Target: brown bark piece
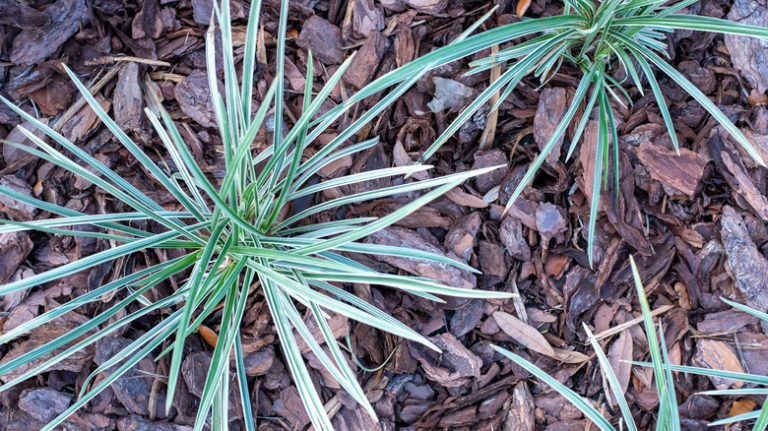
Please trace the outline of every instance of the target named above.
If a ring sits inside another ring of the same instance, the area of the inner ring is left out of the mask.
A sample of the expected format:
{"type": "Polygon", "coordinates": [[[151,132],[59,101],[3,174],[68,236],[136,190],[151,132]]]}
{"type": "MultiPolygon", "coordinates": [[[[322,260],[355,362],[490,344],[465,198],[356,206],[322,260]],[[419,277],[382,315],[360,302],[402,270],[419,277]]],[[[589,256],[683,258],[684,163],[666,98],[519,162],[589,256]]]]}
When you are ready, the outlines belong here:
{"type": "MultiPolygon", "coordinates": [[[[699,366],[717,370],[728,371],[740,373],[745,372],[736,354],[725,342],[708,339],[699,339],[696,344],[697,346],[697,351],[693,358],[693,362],[699,366]]],[[[743,386],[744,382],[716,377],[708,377],[716,389],[726,389],[732,387],[738,388],[743,386]]]]}
{"type": "MultiPolygon", "coordinates": [[[[558,88],[546,88],[542,90],[539,99],[538,106],[534,120],[534,138],[540,150],[543,149],[552,137],[556,129],[564,117],[567,107],[567,93],[565,88],[556,87],[558,88]]],[[[558,161],[560,156],[560,150],[565,136],[561,136],[546,159],[547,164],[552,165],[558,161]]]]}
{"type": "Polygon", "coordinates": [[[208,80],[207,73],[203,70],[195,70],[174,88],[174,94],[182,112],[204,127],[216,127],[214,110],[208,85],[208,80]]]}
{"type": "Polygon", "coordinates": [[[50,23],[43,27],[35,27],[23,31],[13,39],[13,45],[10,58],[13,63],[20,64],[36,64],[42,62],[53,54],[77,31],[81,24],[87,20],[89,15],[89,8],[84,0],[60,0],[46,7],[43,13],[50,18],[50,23]]]}
{"type": "MultiPolygon", "coordinates": [[[[476,279],[474,275],[468,272],[449,265],[429,261],[381,255],[375,258],[412,274],[437,280],[450,286],[471,289],[475,287],[476,279]]],[[[416,233],[407,229],[393,227],[381,230],[369,236],[365,241],[370,243],[410,248],[445,255],[443,251],[434,246],[427,243],[416,233]]]]}
{"type": "Polygon", "coordinates": [[[735,192],[741,195],[764,221],[768,221],[768,200],[755,185],[738,161],[734,161],[728,151],[722,151],[721,155],[723,163],[728,171],[732,174],[737,184],[733,184],[735,192]]]}
{"type": "Polygon", "coordinates": [[[314,15],[305,21],[296,42],[301,48],[312,51],[313,56],[319,59],[326,64],[340,64],[344,59],[344,53],[341,32],[338,27],[318,16],[314,15]]]}
{"type": "Polygon", "coordinates": [[[742,217],[731,206],[725,206],[723,210],[721,234],[723,243],[731,270],[737,287],[745,295],[748,305],[762,311],[768,310],[768,267],[768,263],[750,237],[742,217]]]}
{"type": "Polygon", "coordinates": [[[113,97],[114,109],[114,117],[116,122],[121,128],[136,132],[142,129],[143,107],[143,94],[139,82],[139,67],[137,63],[129,62],[122,68],[118,74],[118,78],[113,97]]]}
{"type": "Polygon", "coordinates": [[[679,157],[672,148],[665,148],[646,141],[639,146],[637,153],[641,161],[647,168],[652,178],[687,195],[692,197],[703,174],[707,161],[703,156],[686,149],[681,148],[679,157]]]}
{"type": "MultiPolygon", "coordinates": [[[[734,68],[739,70],[750,86],[762,94],[768,90],[768,64],[764,60],[768,54],[768,41],[750,37],[729,35],[725,35],[724,40],[731,57],[734,68]]],[[[768,8],[765,3],[754,0],[735,0],[728,14],[727,19],[749,25],[764,27],[768,26],[768,8]]]]}

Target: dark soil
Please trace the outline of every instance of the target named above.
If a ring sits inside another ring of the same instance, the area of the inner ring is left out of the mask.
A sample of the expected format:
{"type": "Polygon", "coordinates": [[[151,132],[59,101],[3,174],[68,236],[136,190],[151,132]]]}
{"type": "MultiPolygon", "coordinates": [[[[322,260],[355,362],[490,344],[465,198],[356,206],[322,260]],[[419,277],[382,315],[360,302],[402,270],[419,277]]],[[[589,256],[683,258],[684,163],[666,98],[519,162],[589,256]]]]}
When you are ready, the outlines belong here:
{"type": "MultiPolygon", "coordinates": [[[[634,106],[618,109],[622,144],[619,199],[603,199],[597,227],[595,269],[589,269],[585,250],[595,125],[590,125],[580,150],[568,165],[559,154],[549,159],[531,187],[502,221],[503,205],[563,113],[578,76],[565,67],[540,90],[538,81],[527,79],[494,117],[476,116],[431,160],[440,174],[505,163],[509,168],[474,180],[370,240],[431,247],[467,260],[485,273],[478,277],[410,265],[407,261],[372,257],[369,263],[385,271],[400,271],[432,276],[456,286],[519,292],[521,298],[504,302],[451,300],[445,306],[365,285],[354,290],[428,336],[446,352],[441,356],[358,323],[332,322],[339,335],[350,334],[355,353],[365,365],[383,369],[359,375],[382,421],[380,429],[545,430],[556,431],[594,429],[573,406],[489,348],[495,342],[526,357],[578,392],[609,408],[601,375],[585,338],[582,321],[600,335],[642,429],[653,427],[658,400],[647,371],[621,361],[648,359],[647,341],[639,325],[617,334],[607,330],[639,317],[627,256],[635,255],[653,308],[659,312],[672,362],[768,375],[768,329],[747,315],[731,310],[718,299],[723,296],[765,311],[768,306],[768,169],[758,167],[728,139],[706,112],[671,81],[660,79],[685,150],[675,155],[652,95],[633,92],[634,106]]],[[[191,148],[213,176],[221,176],[223,166],[206,87],[203,38],[211,12],[210,0],[148,0],[144,2],[108,0],[0,1],[0,93],[33,111],[160,202],[172,202],[84,106],[59,64],[70,66],[152,157],[162,158],[162,148],[142,114],[147,77],[155,83],[191,148]]],[[[359,53],[333,98],[337,102],[372,79],[450,40],[495,4],[500,8],[484,27],[516,21],[512,0],[300,0],[292,2],[286,71],[289,109],[298,113],[308,49],[312,50],[320,85],[351,52],[359,53]]],[[[746,39],[678,32],[671,36],[673,63],[732,117],[768,160],[768,63],[768,45],[746,39]]],[[[191,429],[211,352],[203,334],[189,337],[180,390],[170,416],[163,411],[167,362],[148,358],[67,422],[66,430],[178,431],[191,429]]],[[[345,161],[324,177],[415,161],[464,105],[488,83],[489,73],[465,78],[466,60],[431,72],[358,138],[380,136],[381,144],[357,159],[345,161]]],[[[159,316],[151,316],[54,366],[50,371],[0,395],[0,430],[35,430],[69,405],[94,367],[151,326],[159,316]]],[[[245,359],[260,429],[305,429],[309,422],[289,377],[263,297],[256,294],[243,321],[245,359]]],[[[119,210],[122,206],[89,183],[5,145],[0,163],[0,184],[81,211],[99,213],[119,210]]],[[[105,242],[21,233],[0,236],[0,283],[55,267],[111,246],[105,242]]],[[[1,298],[0,325],[5,331],[140,264],[128,258],[36,289],[1,298]]],[[[680,373],[675,378],[684,430],[706,429],[706,422],[756,408],[762,400],[700,396],[698,391],[739,385],[680,373]]],[[[0,347],[0,361],[6,361],[77,326],[109,305],[110,300],[82,308],[18,341],[0,347]]],[[[374,430],[377,426],[318,370],[315,374],[339,430],[374,430]]],[[[704,0],[692,7],[697,13],[768,26],[766,3],[753,0],[704,0]]],[[[259,52],[258,91],[263,95],[272,79],[277,0],[264,0],[264,45],[259,52]]],[[[5,219],[26,220],[48,216],[0,195],[0,211],[5,219]]],[[[20,142],[19,117],[0,105],[0,138],[20,142]]],[[[237,53],[241,56],[247,3],[232,0],[237,53]]],[[[388,199],[350,209],[353,214],[385,215],[404,202],[388,199]]],[[[530,5],[526,16],[556,15],[562,4],[537,0],[530,5]]],[[[240,406],[232,396],[232,429],[241,429],[240,406]]],[[[213,318],[206,326],[215,333],[218,324],[213,318]]]]}

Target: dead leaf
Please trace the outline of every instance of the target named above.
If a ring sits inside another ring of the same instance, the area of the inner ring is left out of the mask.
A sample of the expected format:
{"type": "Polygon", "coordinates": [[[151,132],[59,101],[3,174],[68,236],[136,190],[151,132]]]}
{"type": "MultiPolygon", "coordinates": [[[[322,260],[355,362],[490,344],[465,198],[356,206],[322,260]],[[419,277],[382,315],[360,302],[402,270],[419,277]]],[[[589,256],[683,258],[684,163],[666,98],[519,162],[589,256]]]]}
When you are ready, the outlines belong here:
{"type": "Polygon", "coordinates": [[[461,108],[467,105],[475,93],[473,89],[457,81],[440,77],[432,77],[435,87],[434,98],[427,105],[432,112],[440,112],[452,108],[461,108]]]}
{"type": "Polygon", "coordinates": [[[530,6],[532,2],[531,0],[519,0],[516,6],[516,16],[519,17],[523,17],[530,6]]]}
{"type": "Polygon", "coordinates": [[[211,348],[215,348],[218,340],[218,336],[215,331],[206,326],[201,324],[198,329],[199,334],[205,343],[211,348]]]}
{"type": "Polygon", "coordinates": [[[448,4],[448,0],[405,0],[405,3],[409,6],[415,9],[419,12],[429,14],[438,14],[444,11],[448,4]]]}
{"type": "Polygon", "coordinates": [[[633,358],[633,341],[628,331],[622,331],[619,337],[613,343],[609,349],[607,354],[608,360],[623,392],[627,391],[631,375],[632,366],[630,362],[633,358]]]}
{"type": "Polygon", "coordinates": [[[753,400],[749,399],[740,399],[735,401],[732,406],[728,413],[729,417],[737,416],[743,414],[751,412],[757,407],[757,403],[753,400]]]}
{"type": "Polygon", "coordinates": [[[484,208],[488,207],[488,203],[485,202],[482,198],[474,196],[470,194],[463,191],[460,186],[452,189],[445,194],[446,197],[458,205],[473,208],[484,208]]]}
{"type": "MultiPolygon", "coordinates": [[[[393,148],[393,164],[398,167],[409,166],[416,164],[406,150],[402,141],[398,139],[393,148]]],[[[417,180],[421,181],[431,178],[428,170],[413,172],[410,176],[417,180]]]]}
{"type": "Polygon", "coordinates": [[[510,314],[502,311],[496,311],[493,316],[500,329],[514,340],[527,348],[550,357],[558,357],[558,355],[540,332],[534,328],[526,324],[517,318],[510,314]]]}
{"type": "Polygon", "coordinates": [[[571,364],[578,364],[586,362],[590,359],[588,356],[580,352],[566,349],[554,348],[553,349],[556,355],[553,357],[563,362],[571,364]]]}

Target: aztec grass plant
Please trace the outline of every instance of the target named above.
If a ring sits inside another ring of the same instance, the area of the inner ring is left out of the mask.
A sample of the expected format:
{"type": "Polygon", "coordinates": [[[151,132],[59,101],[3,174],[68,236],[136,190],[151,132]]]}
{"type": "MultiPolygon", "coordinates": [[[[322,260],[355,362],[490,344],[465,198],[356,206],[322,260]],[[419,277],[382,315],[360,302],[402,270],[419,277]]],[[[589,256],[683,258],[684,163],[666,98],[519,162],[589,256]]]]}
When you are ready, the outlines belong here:
{"type": "MultiPolygon", "coordinates": [[[[346,195],[291,212],[286,210],[294,201],[342,186],[423,171],[427,166],[386,168],[349,175],[313,184],[310,180],[324,166],[377,145],[376,139],[344,144],[394,99],[385,97],[315,153],[306,151],[330,123],[313,126],[312,121],[349,65],[349,58],[318,92],[314,89],[311,53],[309,60],[301,115],[290,128],[284,127],[284,70],[288,1],[282,0],[278,31],[274,81],[255,113],[252,105],[260,1],[252,3],[246,34],[240,82],[237,77],[228,0],[217,5],[206,40],[209,85],[226,167],[225,176],[218,184],[207,177],[159,100],[149,92],[146,113],[176,170],[171,174],[161,168],[115,123],[71,70],[65,69],[92,110],[155,182],[174,196],[178,210],[168,210],[85,151],[6,99],[2,101],[56,143],[52,145],[20,126],[33,147],[6,142],[89,181],[129,209],[123,212],[92,216],[2,187],[0,193],[60,217],[23,222],[3,219],[0,233],[30,231],[103,240],[106,249],[59,267],[0,286],[0,296],[31,289],[102,264],[139,256],[150,250],[177,249],[180,256],[128,274],[116,273],[114,279],[0,335],[0,344],[8,344],[86,304],[112,298],[105,309],[79,327],[0,365],[0,376],[15,371],[19,376],[1,386],[4,391],[45,371],[49,367],[146,316],[159,321],[92,372],[85,381],[74,403],[43,428],[51,431],[146,357],[168,358],[166,409],[170,411],[180,376],[186,340],[209,318],[220,325],[194,428],[227,429],[231,373],[238,388],[247,431],[256,429],[243,358],[241,323],[250,298],[263,294],[276,329],[285,361],[315,430],[329,430],[333,428],[298,345],[302,339],[332,378],[375,419],[375,414],[328,322],[331,312],[440,351],[430,340],[389,315],[344,289],[345,284],[364,283],[393,289],[439,302],[439,295],[484,298],[510,297],[507,293],[456,288],[418,277],[380,273],[349,257],[356,254],[400,256],[478,272],[464,263],[437,254],[400,247],[362,243],[362,238],[392,224],[484,170],[465,172],[419,181],[401,181],[380,189],[346,195]],[[353,218],[314,223],[312,216],[348,205],[405,193],[416,196],[398,210],[380,218],[353,218]],[[253,144],[258,131],[267,126],[270,109],[275,120],[272,145],[255,155],[253,144]],[[156,299],[156,286],[174,278],[178,287],[169,295],[156,299]],[[218,88],[217,56],[223,67],[224,92],[218,88]],[[219,32],[222,50],[216,53],[216,27],[219,32]],[[309,326],[317,327],[321,340],[316,340],[309,326]],[[157,234],[145,226],[156,226],[157,234]]],[[[343,114],[352,104],[335,112],[343,114]]]]}
{"type": "MultiPolygon", "coordinates": [[[[765,386],[765,388],[752,388],[705,391],[701,394],[730,396],[743,395],[764,396],[768,394],[768,376],[763,376],[689,366],[671,366],[661,323],[655,324],[640,276],[633,258],[629,256],[636,292],[639,299],[645,332],[648,342],[651,362],[631,362],[635,365],[652,367],[659,404],[655,429],[659,431],[680,431],[681,425],[672,372],[682,372],[735,380],[765,386]]],[[[514,362],[555,390],[576,407],[593,423],[602,431],[616,431],[617,429],[591,401],[581,396],[527,360],[504,348],[493,345],[495,350],[514,362]]],[[[637,431],[638,427],[635,422],[621,386],[601,346],[586,324],[582,324],[594,351],[606,382],[612,398],[618,405],[620,416],[619,430],[637,431]]],[[[741,421],[756,419],[751,431],[765,431],[768,424],[768,401],[764,401],[762,408],[758,411],[742,414],[711,423],[712,426],[729,424],[741,421]]],[[[723,301],[736,308],[768,321],[768,315],[743,305],[723,299],[723,301]]]]}
{"type": "MultiPolygon", "coordinates": [[[[654,71],[659,70],[684,90],[715,118],[752,158],[764,166],[764,162],[751,143],[719,108],[682,74],[666,61],[668,57],[667,33],[677,29],[729,34],[768,39],[768,28],[752,26],[721,19],[678,13],[698,0],[686,0],[667,6],[667,0],[566,0],[562,15],[529,19],[494,28],[435,50],[381,77],[350,98],[348,103],[354,103],[391,86],[397,86],[388,95],[401,95],[430,70],[518,38],[529,37],[525,41],[500,50],[494,55],[472,62],[469,74],[483,72],[503,63],[507,69],[470,103],[422,155],[421,160],[428,160],[467,121],[496,95],[500,95],[490,110],[495,111],[525,77],[532,76],[544,82],[566,64],[580,74],[580,80],[571,103],[551,137],[531,164],[506,204],[507,210],[532,181],[542,164],[572,124],[576,125],[567,150],[566,162],[570,159],[595,109],[599,130],[595,156],[588,228],[587,253],[591,265],[593,258],[594,235],[601,191],[607,184],[610,164],[618,165],[619,153],[615,115],[610,100],[625,106],[632,101],[624,85],[631,85],[644,95],[643,75],[656,101],[673,145],[678,152],[680,147],[672,118],[654,71]],[[627,78],[619,82],[613,77],[622,69],[627,78]]],[[[614,168],[614,181],[618,184],[618,169],[614,168]]],[[[338,114],[345,108],[339,105],[335,110],[338,114]]],[[[486,20],[492,11],[479,20],[486,20]]]]}

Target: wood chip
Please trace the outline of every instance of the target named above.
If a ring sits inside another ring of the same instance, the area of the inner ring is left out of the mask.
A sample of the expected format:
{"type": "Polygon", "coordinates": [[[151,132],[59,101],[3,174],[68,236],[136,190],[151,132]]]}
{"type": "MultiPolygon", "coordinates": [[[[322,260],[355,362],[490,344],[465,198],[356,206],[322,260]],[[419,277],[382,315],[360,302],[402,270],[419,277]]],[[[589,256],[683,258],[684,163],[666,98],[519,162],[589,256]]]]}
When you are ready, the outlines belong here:
{"type": "Polygon", "coordinates": [[[501,430],[504,431],[535,431],[536,427],[535,420],[535,404],[527,385],[527,382],[523,381],[516,384],[513,390],[513,395],[511,404],[507,410],[501,430]]]}
{"type": "Polygon", "coordinates": [[[425,375],[428,379],[435,381],[448,388],[457,387],[467,384],[471,378],[479,378],[482,365],[482,360],[460,342],[449,332],[428,338],[443,351],[440,355],[422,346],[415,346],[411,344],[411,351],[424,369],[425,375]]]}
{"type": "Polygon", "coordinates": [[[356,53],[352,62],[343,77],[344,81],[359,89],[369,83],[374,76],[377,70],[382,58],[389,48],[390,44],[389,39],[380,33],[376,32],[370,36],[356,53]]]}
{"type": "MultiPolygon", "coordinates": [[[[150,415],[150,400],[152,392],[152,383],[156,368],[155,363],[151,358],[146,357],[122,374],[110,387],[117,398],[129,412],[146,416],[150,415]]],[[[101,365],[116,355],[129,345],[133,341],[126,338],[116,337],[114,338],[103,338],[95,344],[96,353],[94,359],[97,365],[101,365]]],[[[158,400],[154,414],[158,417],[166,417],[164,406],[165,401],[163,396],[163,400],[158,400]]],[[[114,365],[103,372],[107,376],[115,372],[119,365],[114,365]]]]}
{"type": "Polygon", "coordinates": [[[43,12],[50,18],[50,23],[43,27],[35,27],[21,32],[14,38],[10,58],[13,63],[20,64],[36,64],[42,62],[57,51],[80,27],[89,17],[89,7],[84,0],[60,0],[47,6],[43,12]]]}
{"type": "MultiPolygon", "coordinates": [[[[449,265],[421,260],[380,255],[375,258],[412,274],[437,280],[450,286],[472,289],[476,286],[476,279],[474,275],[449,265]]],[[[434,253],[445,255],[442,250],[424,241],[422,237],[410,230],[401,228],[387,228],[374,233],[367,238],[365,242],[417,249],[434,253]]]]}
{"type": "Polygon", "coordinates": [[[14,0],[0,0],[0,24],[15,27],[20,29],[33,30],[48,26],[51,22],[50,16],[31,7],[14,0]]]}
{"type": "MultiPolygon", "coordinates": [[[[567,93],[565,88],[554,87],[543,89],[539,96],[538,106],[534,120],[534,138],[539,148],[543,149],[549,141],[558,126],[564,117],[567,107],[567,93]]],[[[546,161],[550,166],[558,162],[560,157],[560,151],[564,136],[561,136],[553,148],[552,152],[548,155],[546,161]]]]}
{"type": "Polygon", "coordinates": [[[673,149],[659,146],[648,141],[641,144],[637,151],[638,157],[648,170],[651,177],[672,188],[692,197],[703,174],[707,161],[704,157],[687,149],[681,148],[679,157],[673,149]]]}
{"type": "Polygon", "coordinates": [[[752,240],[746,227],[743,218],[731,206],[725,206],[723,210],[721,234],[728,261],[730,267],[738,289],[743,293],[747,300],[747,304],[761,311],[768,310],[768,267],[768,263],[752,240]]]}
{"type": "MultiPolygon", "coordinates": [[[[765,93],[768,88],[768,70],[764,60],[768,54],[768,42],[756,38],[732,35],[725,35],[724,40],[735,69],[739,71],[752,88],[756,89],[759,94],[765,93]]],[[[764,27],[768,26],[768,8],[765,3],[751,0],[735,0],[727,16],[728,20],[739,22],[743,24],[764,27]]]]}
{"type": "Polygon", "coordinates": [[[202,70],[195,70],[174,88],[174,95],[182,111],[182,112],[204,127],[216,127],[215,115],[208,85],[208,79],[206,71],[202,70]]]}
{"type": "Polygon", "coordinates": [[[764,195],[755,185],[745,170],[739,162],[733,160],[728,151],[722,151],[721,155],[723,163],[728,171],[732,174],[737,184],[734,184],[734,191],[743,197],[755,211],[764,221],[768,221],[768,200],[764,195]]]}
{"type": "MultiPolygon", "coordinates": [[[[709,368],[715,370],[729,371],[734,372],[741,373],[745,372],[736,354],[730,346],[724,342],[715,340],[705,339],[698,339],[696,343],[697,350],[692,360],[697,366],[709,368]]],[[[739,388],[743,386],[744,382],[710,376],[709,378],[716,389],[727,389],[732,387],[739,388]]]]}
{"type": "Polygon", "coordinates": [[[114,109],[114,117],[115,121],[121,128],[136,132],[141,130],[143,123],[143,109],[144,105],[143,98],[143,94],[139,82],[139,67],[137,63],[129,62],[123,66],[118,74],[118,78],[113,97],[114,109]]]}
{"type": "Polygon", "coordinates": [[[339,28],[318,15],[313,15],[304,22],[300,33],[296,41],[297,45],[306,50],[311,50],[314,56],[326,64],[340,64],[344,59],[344,53],[341,35],[339,28]]]}
{"type": "Polygon", "coordinates": [[[50,388],[37,388],[23,391],[19,399],[19,407],[24,411],[40,421],[45,423],[49,422],[69,407],[70,402],[72,397],[59,392],[50,388]]]}
{"type": "Polygon", "coordinates": [[[13,232],[0,234],[0,283],[5,284],[14,273],[21,263],[26,259],[33,247],[33,243],[29,236],[26,232],[13,232]]]}

